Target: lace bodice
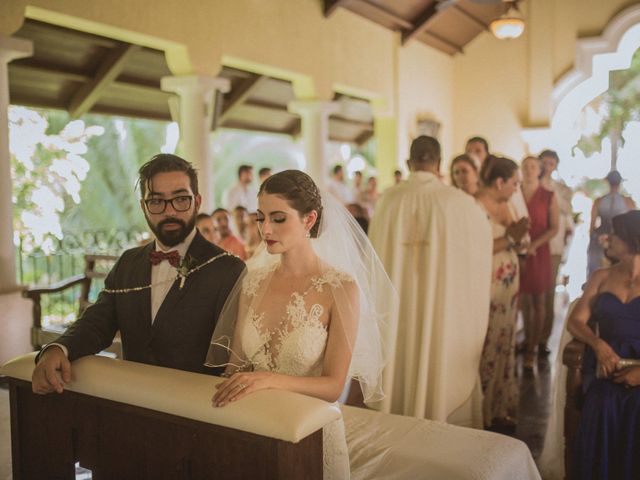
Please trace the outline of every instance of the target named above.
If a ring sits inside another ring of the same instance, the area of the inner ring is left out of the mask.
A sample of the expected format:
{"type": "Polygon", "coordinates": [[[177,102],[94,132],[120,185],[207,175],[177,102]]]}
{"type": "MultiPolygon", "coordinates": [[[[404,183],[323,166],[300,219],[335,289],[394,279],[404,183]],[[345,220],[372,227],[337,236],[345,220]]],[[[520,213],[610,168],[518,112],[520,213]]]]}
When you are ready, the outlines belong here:
{"type": "Polygon", "coordinates": [[[333,300],[332,289],[340,289],[343,283],[353,281],[348,275],[333,268],[328,268],[323,274],[311,278],[302,290],[297,290],[295,285],[289,284],[288,288],[279,289],[268,281],[277,265],[249,273],[243,282],[241,300],[247,307],[240,325],[240,347],[243,357],[251,362],[254,370],[275,372],[297,376],[317,376],[321,375],[333,300]]]}

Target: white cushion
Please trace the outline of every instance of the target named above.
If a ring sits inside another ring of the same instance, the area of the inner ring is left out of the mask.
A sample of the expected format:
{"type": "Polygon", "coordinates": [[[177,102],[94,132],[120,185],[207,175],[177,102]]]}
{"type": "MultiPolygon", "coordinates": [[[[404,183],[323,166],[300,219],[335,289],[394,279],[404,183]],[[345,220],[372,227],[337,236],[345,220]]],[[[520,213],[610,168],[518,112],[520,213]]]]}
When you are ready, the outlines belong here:
{"type": "MultiPolygon", "coordinates": [[[[97,356],[86,356],[72,363],[72,381],[65,386],[70,391],[145,408],[229,428],[296,443],[341,416],[340,410],[336,405],[305,395],[280,390],[265,390],[253,393],[238,401],[221,408],[212,407],[211,401],[216,385],[224,380],[218,377],[97,356]]],[[[31,382],[34,365],[35,352],[11,360],[0,368],[0,375],[31,382]]]]}

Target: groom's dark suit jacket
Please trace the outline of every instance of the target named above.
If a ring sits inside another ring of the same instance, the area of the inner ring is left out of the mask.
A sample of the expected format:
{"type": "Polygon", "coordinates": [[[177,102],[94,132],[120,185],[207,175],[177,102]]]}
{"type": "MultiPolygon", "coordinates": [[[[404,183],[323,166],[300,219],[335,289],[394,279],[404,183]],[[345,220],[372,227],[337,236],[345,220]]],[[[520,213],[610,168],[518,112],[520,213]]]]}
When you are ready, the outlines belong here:
{"type": "MultiPolygon", "coordinates": [[[[83,356],[94,354],[108,347],[112,341],[117,330],[121,332],[124,359],[149,364],[201,373],[214,373],[209,369],[203,366],[214,328],[226,299],[244,269],[244,263],[235,256],[224,256],[203,267],[186,278],[183,288],[179,288],[180,281],[175,281],[158,311],[153,325],[151,321],[151,289],[127,293],[100,293],[96,303],[87,308],[81,316],[56,342],[67,347],[71,361],[83,356]]],[[[149,285],[151,281],[151,266],[149,255],[154,248],[153,242],[145,246],[131,249],[121,256],[105,279],[105,289],[121,289],[149,285]]],[[[191,259],[194,267],[225,251],[205,240],[197,231],[185,257],[191,259]]]]}

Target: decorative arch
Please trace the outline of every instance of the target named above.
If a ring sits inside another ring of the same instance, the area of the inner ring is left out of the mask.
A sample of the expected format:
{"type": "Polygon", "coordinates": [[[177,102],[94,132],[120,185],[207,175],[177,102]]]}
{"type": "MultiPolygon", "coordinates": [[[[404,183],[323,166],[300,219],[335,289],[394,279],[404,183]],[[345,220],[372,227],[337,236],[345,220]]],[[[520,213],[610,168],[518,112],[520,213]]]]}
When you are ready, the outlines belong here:
{"type": "Polygon", "coordinates": [[[608,23],[601,35],[577,40],[574,68],[557,81],[552,92],[552,120],[549,128],[533,129],[525,129],[522,135],[532,151],[537,151],[550,146],[558,151],[562,158],[571,156],[570,149],[579,139],[573,128],[574,122],[583,108],[596,97],[606,91],[609,85],[609,72],[617,70],[629,69],[634,52],[640,48],[640,4],[635,4],[621,11],[608,23]]]}

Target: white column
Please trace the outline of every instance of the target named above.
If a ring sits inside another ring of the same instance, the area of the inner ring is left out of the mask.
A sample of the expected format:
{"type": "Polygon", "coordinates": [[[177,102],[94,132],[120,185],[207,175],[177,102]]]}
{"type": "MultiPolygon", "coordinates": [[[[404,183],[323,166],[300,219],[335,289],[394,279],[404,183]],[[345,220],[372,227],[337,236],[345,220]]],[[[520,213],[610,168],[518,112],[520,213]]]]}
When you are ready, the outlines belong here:
{"type": "Polygon", "coordinates": [[[8,63],[15,59],[27,57],[33,55],[33,45],[31,41],[12,37],[0,37],[0,292],[12,291],[17,288],[15,259],[16,253],[13,241],[13,208],[11,170],[9,147],[9,125],[8,121],[9,93],[8,63]]]}
{"type": "Polygon", "coordinates": [[[211,128],[217,89],[226,94],[230,87],[229,79],[198,75],[189,76],[182,76],[164,77],[161,81],[161,88],[166,91],[175,92],[179,97],[179,117],[180,139],[185,158],[193,164],[198,171],[199,189],[202,199],[201,211],[209,213],[215,208],[214,199],[214,182],[213,159],[210,153],[209,144],[209,136],[211,128]]]}
{"type": "Polygon", "coordinates": [[[326,179],[329,173],[329,167],[325,150],[326,143],[329,139],[328,120],[330,115],[340,110],[341,106],[339,102],[316,100],[297,100],[289,103],[288,108],[290,112],[295,113],[301,116],[301,128],[308,174],[312,177],[318,186],[322,188],[326,186],[326,179]]]}

